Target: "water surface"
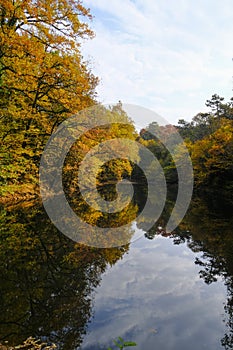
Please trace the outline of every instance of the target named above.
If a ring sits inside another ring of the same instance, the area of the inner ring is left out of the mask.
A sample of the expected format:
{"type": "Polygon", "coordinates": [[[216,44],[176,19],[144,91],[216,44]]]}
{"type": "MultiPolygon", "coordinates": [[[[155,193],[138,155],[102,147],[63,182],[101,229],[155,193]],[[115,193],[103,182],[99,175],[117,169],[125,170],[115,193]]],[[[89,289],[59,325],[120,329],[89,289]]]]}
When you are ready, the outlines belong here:
{"type": "MultiPolygon", "coordinates": [[[[73,242],[57,231],[50,221],[39,203],[28,206],[1,210],[0,281],[0,342],[7,340],[12,344],[18,344],[30,336],[37,337],[49,342],[55,342],[60,350],[84,349],[107,349],[118,336],[137,342],[137,349],[149,350],[160,349],[166,350],[199,349],[233,349],[233,239],[231,210],[218,205],[218,201],[195,197],[185,218],[175,232],[169,234],[163,230],[167,216],[166,211],[157,224],[148,232],[143,231],[143,222],[134,221],[128,234],[132,242],[122,247],[105,249],[90,248],[73,242]]],[[[120,217],[114,215],[114,224],[119,223],[120,217]]],[[[137,208],[132,205],[133,214],[137,208]]]]}

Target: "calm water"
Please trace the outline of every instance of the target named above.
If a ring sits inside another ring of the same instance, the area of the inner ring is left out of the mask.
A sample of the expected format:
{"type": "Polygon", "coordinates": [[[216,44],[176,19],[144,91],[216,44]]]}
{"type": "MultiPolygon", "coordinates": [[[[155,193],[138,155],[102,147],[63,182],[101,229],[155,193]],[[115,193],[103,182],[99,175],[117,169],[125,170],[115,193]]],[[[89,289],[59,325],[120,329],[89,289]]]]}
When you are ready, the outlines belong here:
{"type": "Polygon", "coordinates": [[[2,226],[0,256],[0,341],[9,340],[10,343],[17,344],[29,336],[33,336],[57,343],[60,349],[80,349],[87,350],[107,349],[118,336],[137,342],[135,349],[152,350],[160,350],[233,349],[233,221],[230,209],[218,205],[218,200],[207,201],[197,197],[193,202],[189,212],[180,227],[170,236],[157,226],[163,226],[166,216],[149,232],[143,232],[143,223],[134,222],[131,233],[132,243],[121,248],[103,249],[93,249],[75,244],[58,232],[50,222],[40,205],[36,205],[8,210],[2,210],[2,226]]]}
{"type": "Polygon", "coordinates": [[[129,254],[120,262],[104,274],[101,285],[97,290],[95,296],[94,317],[86,335],[81,349],[100,349],[96,344],[96,339],[101,344],[108,344],[115,336],[120,334],[126,339],[132,339],[137,342],[138,348],[147,350],[160,349],[221,349],[220,340],[224,335],[225,327],[223,321],[224,315],[224,304],[226,297],[226,289],[220,281],[208,287],[199,276],[199,268],[194,263],[195,258],[200,255],[194,253],[185,245],[174,246],[172,240],[157,236],[153,242],[143,239],[132,245],[129,254]]]}

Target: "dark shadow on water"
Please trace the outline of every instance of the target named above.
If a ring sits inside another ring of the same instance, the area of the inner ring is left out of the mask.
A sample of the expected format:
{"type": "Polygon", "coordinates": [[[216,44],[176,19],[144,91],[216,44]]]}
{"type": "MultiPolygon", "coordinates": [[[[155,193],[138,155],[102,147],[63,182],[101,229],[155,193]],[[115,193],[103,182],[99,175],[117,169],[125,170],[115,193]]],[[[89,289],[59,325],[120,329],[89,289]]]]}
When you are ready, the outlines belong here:
{"type": "Polygon", "coordinates": [[[93,297],[94,290],[101,283],[101,275],[107,267],[116,263],[128,250],[129,246],[107,249],[97,249],[74,243],[56,230],[39,204],[33,207],[10,210],[1,210],[1,218],[0,273],[0,342],[8,340],[10,344],[18,344],[30,336],[38,337],[49,342],[54,342],[62,349],[72,350],[81,344],[83,336],[86,332],[87,325],[92,315],[93,297]]]}

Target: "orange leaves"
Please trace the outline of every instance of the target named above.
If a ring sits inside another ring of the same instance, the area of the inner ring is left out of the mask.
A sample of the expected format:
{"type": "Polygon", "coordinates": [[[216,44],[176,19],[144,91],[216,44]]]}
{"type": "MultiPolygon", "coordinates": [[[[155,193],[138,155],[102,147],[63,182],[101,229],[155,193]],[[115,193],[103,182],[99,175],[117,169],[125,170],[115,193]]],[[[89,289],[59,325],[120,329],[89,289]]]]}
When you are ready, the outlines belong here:
{"type": "Polygon", "coordinates": [[[233,121],[222,120],[220,128],[215,131],[212,135],[208,136],[203,139],[198,141],[191,146],[190,147],[192,160],[197,182],[198,184],[205,182],[208,178],[214,174],[222,174],[227,172],[232,169],[233,159],[233,121]]]}

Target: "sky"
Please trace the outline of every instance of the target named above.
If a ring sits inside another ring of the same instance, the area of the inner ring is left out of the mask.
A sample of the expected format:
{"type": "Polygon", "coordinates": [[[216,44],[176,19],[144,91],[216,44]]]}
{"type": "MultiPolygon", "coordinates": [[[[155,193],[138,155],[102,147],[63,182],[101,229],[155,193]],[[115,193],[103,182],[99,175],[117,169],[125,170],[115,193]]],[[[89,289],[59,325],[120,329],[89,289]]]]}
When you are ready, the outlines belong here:
{"type": "Polygon", "coordinates": [[[97,89],[98,100],[104,104],[115,103],[120,100],[124,103],[131,103],[150,109],[163,117],[171,123],[176,124],[179,119],[189,120],[198,113],[208,110],[204,103],[216,93],[225,98],[227,103],[232,96],[233,82],[233,0],[175,0],[84,0],[83,4],[91,9],[91,13],[94,17],[91,26],[96,35],[94,39],[84,43],[82,52],[85,60],[89,60],[91,69],[100,79],[100,83],[97,89]]]}

